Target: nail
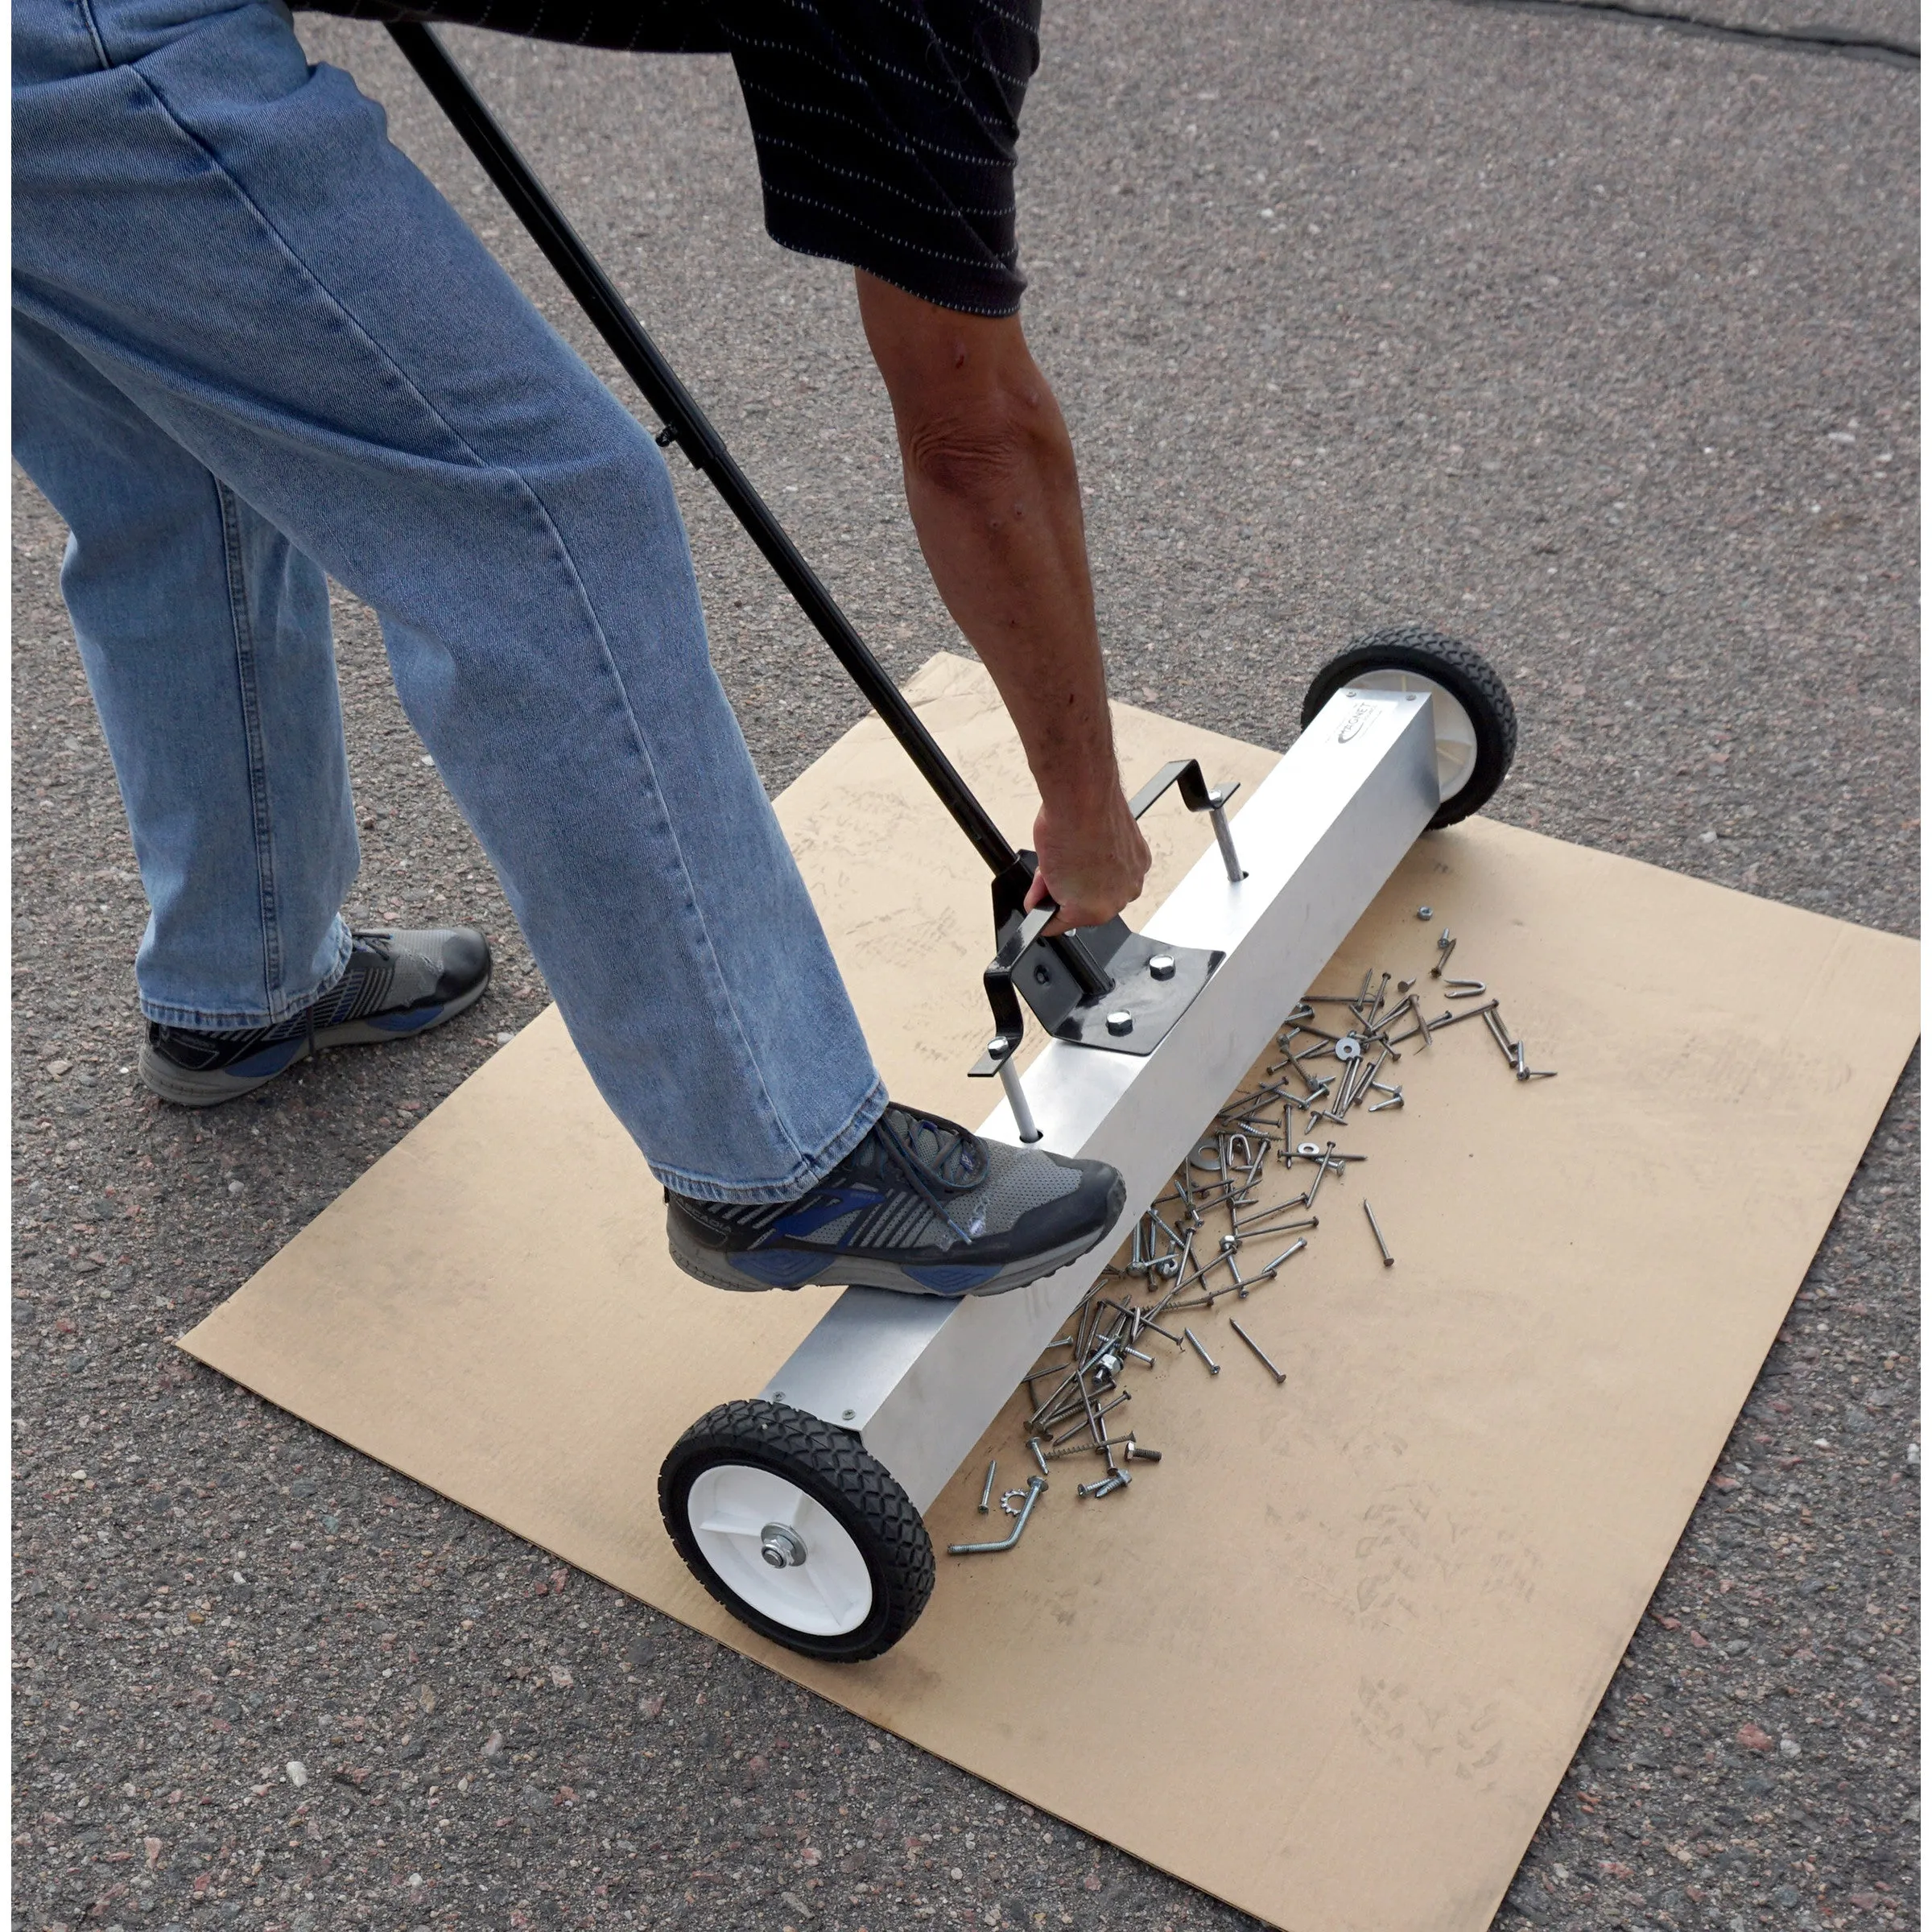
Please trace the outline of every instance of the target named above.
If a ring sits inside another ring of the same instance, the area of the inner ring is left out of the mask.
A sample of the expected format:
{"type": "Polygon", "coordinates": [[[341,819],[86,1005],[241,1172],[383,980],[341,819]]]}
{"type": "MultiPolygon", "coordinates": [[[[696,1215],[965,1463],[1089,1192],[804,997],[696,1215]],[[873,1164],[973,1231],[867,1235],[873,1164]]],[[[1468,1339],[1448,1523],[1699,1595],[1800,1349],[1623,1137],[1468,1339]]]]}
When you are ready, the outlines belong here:
{"type": "Polygon", "coordinates": [[[1278,1385],[1285,1384],[1287,1377],[1272,1361],[1238,1322],[1230,1318],[1230,1326],[1273,1376],[1278,1385]]]}
{"type": "Polygon", "coordinates": [[[1369,1203],[1364,1199],[1364,1211],[1385,1267],[1393,1267],[1395,1260],[1389,1250],[1369,1203]]]}
{"type": "Polygon", "coordinates": [[[984,1482],[982,1494],[978,1505],[979,1513],[985,1514],[989,1512],[997,1466],[997,1459],[989,1462],[984,1482]]]}
{"type": "Polygon", "coordinates": [[[1183,1334],[1212,1375],[1218,1377],[1220,1372],[1220,1365],[1214,1361],[1191,1327],[1185,1327],[1183,1334]]]}

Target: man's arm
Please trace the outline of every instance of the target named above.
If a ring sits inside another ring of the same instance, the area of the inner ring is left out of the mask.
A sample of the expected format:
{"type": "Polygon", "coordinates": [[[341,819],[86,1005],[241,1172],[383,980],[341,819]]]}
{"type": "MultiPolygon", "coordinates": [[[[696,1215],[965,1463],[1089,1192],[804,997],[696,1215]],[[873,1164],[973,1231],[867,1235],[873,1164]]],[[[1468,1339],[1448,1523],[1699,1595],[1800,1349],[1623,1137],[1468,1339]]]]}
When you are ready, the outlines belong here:
{"type": "Polygon", "coordinates": [[[1114,754],[1072,447],[1056,401],[1027,349],[1018,318],[986,319],[939,308],[859,270],[856,278],[863,325],[894,407],[910,512],[935,585],[952,617],[987,666],[1017,726],[1042,803],[1034,832],[1041,865],[1030,904],[1050,892],[1062,910],[1049,931],[1105,922],[1138,895],[1150,862],[1146,845],[1127,809],[1114,754]]]}

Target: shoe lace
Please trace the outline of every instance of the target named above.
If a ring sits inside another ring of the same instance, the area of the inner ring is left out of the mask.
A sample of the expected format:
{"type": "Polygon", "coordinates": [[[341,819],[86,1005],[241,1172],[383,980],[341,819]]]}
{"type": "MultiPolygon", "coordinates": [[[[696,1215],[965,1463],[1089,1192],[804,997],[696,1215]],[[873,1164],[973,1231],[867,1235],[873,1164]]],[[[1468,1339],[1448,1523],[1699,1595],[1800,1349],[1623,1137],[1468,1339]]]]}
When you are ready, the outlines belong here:
{"type": "Polygon", "coordinates": [[[984,1183],[989,1170],[988,1152],[980,1137],[952,1122],[914,1113],[890,1104],[867,1138],[876,1157],[896,1170],[962,1241],[971,1239],[947,1212],[945,1198],[970,1191],[984,1183]]]}

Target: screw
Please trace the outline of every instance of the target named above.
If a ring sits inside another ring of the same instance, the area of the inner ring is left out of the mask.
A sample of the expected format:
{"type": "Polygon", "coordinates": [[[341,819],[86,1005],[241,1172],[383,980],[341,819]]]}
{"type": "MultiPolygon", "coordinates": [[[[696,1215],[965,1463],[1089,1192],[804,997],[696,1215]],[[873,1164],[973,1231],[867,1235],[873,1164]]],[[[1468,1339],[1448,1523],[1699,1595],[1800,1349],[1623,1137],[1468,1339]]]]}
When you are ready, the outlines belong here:
{"type": "Polygon", "coordinates": [[[1046,1474],[1046,1456],[1038,1438],[1029,1438],[1028,1447],[1034,1456],[1042,1476],[1046,1474]]]}
{"type": "Polygon", "coordinates": [[[1212,1375],[1218,1377],[1220,1372],[1220,1365],[1214,1361],[1190,1327],[1183,1327],[1184,1336],[1212,1375]]]}
{"type": "Polygon", "coordinates": [[[841,1411],[841,1419],[848,1422],[856,1419],[856,1409],[848,1408],[841,1411]]]}
{"type": "Polygon", "coordinates": [[[1171,956],[1165,955],[1155,955],[1147,962],[1150,976],[1157,981],[1166,981],[1173,979],[1176,972],[1175,962],[1171,956]]]}
{"type": "Polygon", "coordinates": [[[1365,1199],[1364,1202],[1364,1211],[1385,1267],[1393,1267],[1395,1259],[1390,1253],[1369,1203],[1365,1199]]]}
{"type": "Polygon", "coordinates": [[[1118,1472],[1096,1484],[1079,1485],[1076,1492],[1080,1497],[1092,1499],[1104,1496],[1127,1486],[1133,1479],[1125,1472],[1118,1472]]]}
{"type": "Polygon", "coordinates": [[[1105,1023],[1108,1034],[1117,1037],[1131,1034],[1133,1027],[1133,1016],[1130,1012],[1123,1009],[1108,1013],[1105,1018],[1105,1023]]]}
{"type": "Polygon", "coordinates": [[[979,1513],[984,1514],[989,1512],[997,1466],[997,1459],[989,1462],[978,1507],[979,1513]]]}

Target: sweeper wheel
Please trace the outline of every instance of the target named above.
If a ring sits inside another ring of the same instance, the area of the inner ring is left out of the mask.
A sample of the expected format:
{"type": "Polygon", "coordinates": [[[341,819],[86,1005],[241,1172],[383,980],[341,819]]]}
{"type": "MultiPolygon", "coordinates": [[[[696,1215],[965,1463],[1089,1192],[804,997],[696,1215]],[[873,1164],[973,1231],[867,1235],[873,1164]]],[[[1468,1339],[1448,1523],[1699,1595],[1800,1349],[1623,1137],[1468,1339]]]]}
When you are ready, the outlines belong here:
{"type": "Polygon", "coordinates": [[[658,1496],[665,1525],[681,1557],[709,1593],[747,1626],[802,1654],[829,1661],[857,1662],[889,1650],[919,1616],[935,1584],[934,1550],[919,1512],[898,1484],[852,1435],[782,1403],[753,1399],[723,1404],[699,1420],[674,1445],[661,1468],[658,1496]]]}
{"type": "Polygon", "coordinates": [[[1303,702],[1301,720],[1305,729],[1336,691],[1346,687],[1400,691],[1427,691],[1434,700],[1440,804],[1430,824],[1439,828],[1473,815],[1491,799],[1507,774],[1516,748],[1517,725],[1512,703],[1501,679],[1481,656],[1467,644],[1420,625],[1379,628],[1357,638],[1318,672],[1303,702]]]}

